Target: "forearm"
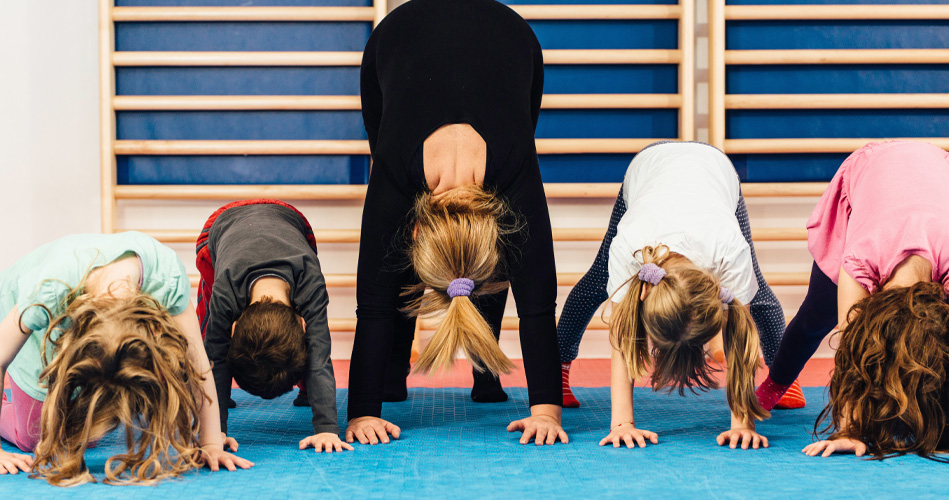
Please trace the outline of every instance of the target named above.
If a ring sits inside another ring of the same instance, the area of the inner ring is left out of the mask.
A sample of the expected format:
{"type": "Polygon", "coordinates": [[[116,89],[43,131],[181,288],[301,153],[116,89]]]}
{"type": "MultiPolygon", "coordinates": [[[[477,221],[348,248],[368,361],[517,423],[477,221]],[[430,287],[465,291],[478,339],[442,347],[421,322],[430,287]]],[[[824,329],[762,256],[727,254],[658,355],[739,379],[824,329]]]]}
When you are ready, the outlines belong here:
{"type": "Polygon", "coordinates": [[[538,404],[530,407],[531,415],[533,417],[549,417],[554,419],[559,425],[562,421],[562,406],[551,404],[538,404]]]}
{"type": "Polygon", "coordinates": [[[612,349],[610,366],[611,378],[610,388],[611,402],[611,428],[622,423],[634,423],[633,382],[629,379],[628,370],[625,361],[622,355],[618,350],[612,349]]]}
{"type": "Polygon", "coordinates": [[[736,415],[734,411],[730,411],[731,429],[740,429],[755,430],[755,425],[754,420],[743,420],[736,415]]]}
{"type": "Polygon", "coordinates": [[[223,447],[218,402],[215,383],[207,353],[201,338],[200,329],[193,306],[189,304],[184,312],[174,317],[176,322],[188,341],[188,356],[195,369],[202,378],[200,385],[196,387],[194,395],[198,410],[198,418],[200,429],[199,442],[200,446],[213,445],[223,447]]]}

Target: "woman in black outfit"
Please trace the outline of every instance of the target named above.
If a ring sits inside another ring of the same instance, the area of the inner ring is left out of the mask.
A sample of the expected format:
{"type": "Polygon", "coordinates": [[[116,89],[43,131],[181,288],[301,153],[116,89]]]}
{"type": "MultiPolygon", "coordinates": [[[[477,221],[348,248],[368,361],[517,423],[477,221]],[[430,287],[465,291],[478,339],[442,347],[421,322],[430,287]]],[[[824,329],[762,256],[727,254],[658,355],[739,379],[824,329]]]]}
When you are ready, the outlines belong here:
{"type": "Polygon", "coordinates": [[[522,430],[521,442],[552,443],[568,440],[561,426],[562,397],[555,321],[556,279],[550,222],[533,138],[543,91],[542,49],[528,24],[509,8],[492,0],[412,0],[391,12],[372,33],[364,53],[361,76],[362,110],[373,160],[364,209],[357,276],[357,325],[350,371],[347,440],[375,444],[399,436],[400,428],[380,418],[382,402],[403,400],[416,315],[448,309],[442,324],[416,365],[416,372],[447,367],[459,347],[476,368],[472,400],[486,402],[507,400],[496,375],[513,367],[497,346],[509,280],[516,304],[532,416],[509,424],[508,431],[522,430]]]}

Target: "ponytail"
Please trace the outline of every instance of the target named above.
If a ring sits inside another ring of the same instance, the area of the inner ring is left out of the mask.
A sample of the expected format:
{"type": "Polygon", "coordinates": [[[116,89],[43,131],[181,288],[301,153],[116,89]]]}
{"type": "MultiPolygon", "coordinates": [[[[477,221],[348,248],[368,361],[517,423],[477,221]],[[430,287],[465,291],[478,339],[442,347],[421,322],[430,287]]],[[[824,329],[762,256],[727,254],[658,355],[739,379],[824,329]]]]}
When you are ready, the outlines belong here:
{"type": "Polygon", "coordinates": [[[493,374],[508,373],[515,367],[501,350],[491,328],[473,303],[471,297],[493,294],[507,289],[509,283],[498,280],[501,255],[501,236],[505,231],[498,225],[498,219],[507,214],[507,209],[497,197],[477,186],[464,186],[452,190],[434,199],[430,193],[425,193],[416,201],[415,210],[417,232],[410,248],[410,258],[422,282],[406,289],[402,296],[419,295],[402,310],[412,316],[445,313],[438,328],[416,363],[413,372],[422,373],[451,369],[457,352],[460,348],[476,370],[493,374]],[[451,289],[460,281],[465,281],[465,293],[457,293],[451,289]]]}
{"type": "Polygon", "coordinates": [[[726,394],[729,407],[743,422],[750,422],[754,419],[763,420],[770,416],[769,412],[762,408],[755,394],[754,382],[756,371],[761,365],[757,331],[749,311],[737,300],[731,300],[727,305],[728,316],[723,337],[725,341],[727,365],[726,384],[726,394]]]}

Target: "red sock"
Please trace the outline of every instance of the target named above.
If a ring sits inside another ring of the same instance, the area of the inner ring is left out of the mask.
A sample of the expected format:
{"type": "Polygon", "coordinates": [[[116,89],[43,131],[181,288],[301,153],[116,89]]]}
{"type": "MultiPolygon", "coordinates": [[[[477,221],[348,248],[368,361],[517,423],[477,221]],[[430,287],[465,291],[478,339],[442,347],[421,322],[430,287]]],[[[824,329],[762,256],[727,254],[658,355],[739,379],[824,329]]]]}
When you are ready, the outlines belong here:
{"type": "Polygon", "coordinates": [[[774,407],[778,409],[797,409],[802,408],[807,404],[799,382],[795,380],[780,399],[774,407]]]}
{"type": "Polygon", "coordinates": [[[768,375],[765,381],[761,384],[755,392],[760,405],[767,411],[771,411],[791,385],[784,385],[775,383],[768,375]]]}
{"type": "Polygon", "coordinates": [[[580,407],[580,403],[573,394],[569,384],[569,374],[571,366],[571,363],[561,363],[562,371],[563,404],[564,408],[576,408],[580,407]]]}

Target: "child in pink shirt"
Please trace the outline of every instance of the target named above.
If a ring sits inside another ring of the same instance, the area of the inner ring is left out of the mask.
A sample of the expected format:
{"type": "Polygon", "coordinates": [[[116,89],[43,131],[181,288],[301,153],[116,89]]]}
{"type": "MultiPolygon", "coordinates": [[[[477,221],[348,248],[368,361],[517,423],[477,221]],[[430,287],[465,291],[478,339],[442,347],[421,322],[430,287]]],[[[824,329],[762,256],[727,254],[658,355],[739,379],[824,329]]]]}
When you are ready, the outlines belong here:
{"type": "Polygon", "coordinates": [[[767,380],[756,390],[762,406],[769,410],[798,375],[825,335],[837,326],[841,333],[830,390],[831,400],[818,422],[830,417],[831,438],[804,448],[809,455],[848,451],[861,455],[868,451],[878,457],[914,452],[926,456],[936,450],[945,425],[946,359],[948,352],[946,333],[949,309],[945,302],[949,278],[949,153],[935,146],[911,141],[871,143],[849,156],[837,172],[808,221],[808,247],[815,260],[807,296],[784,335],[767,380]]]}

